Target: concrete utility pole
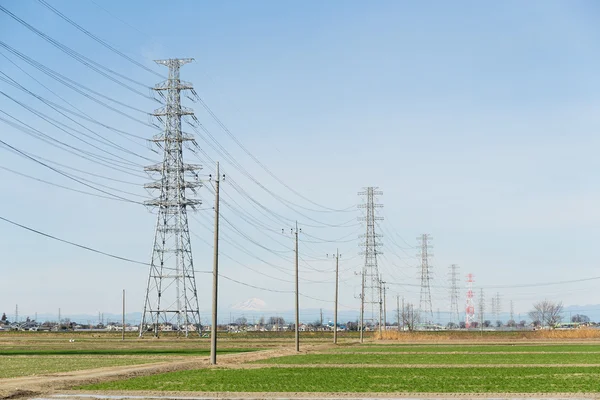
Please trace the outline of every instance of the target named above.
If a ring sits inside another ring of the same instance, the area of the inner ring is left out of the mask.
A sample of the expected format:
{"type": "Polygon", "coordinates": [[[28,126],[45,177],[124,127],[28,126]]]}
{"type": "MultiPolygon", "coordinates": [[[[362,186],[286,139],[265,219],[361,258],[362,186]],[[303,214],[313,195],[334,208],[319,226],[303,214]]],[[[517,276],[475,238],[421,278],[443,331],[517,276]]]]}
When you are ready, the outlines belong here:
{"type": "Polygon", "coordinates": [[[483,289],[480,289],[480,300],[479,304],[480,324],[480,331],[483,336],[484,319],[485,308],[484,295],[483,289]]]}
{"type": "Polygon", "coordinates": [[[360,321],[360,343],[363,343],[364,339],[364,307],[365,283],[365,279],[364,268],[361,274],[361,297],[360,295],[361,300],[360,321]]]}
{"type": "Polygon", "coordinates": [[[338,291],[339,285],[338,287],[339,271],[339,249],[336,249],[336,263],[335,286],[335,290],[334,313],[334,338],[333,340],[334,344],[337,344],[337,328],[338,324],[337,320],[338,314],[338,291]]]}
{"type": "Polygon", "coordinates": [[[381,284],[382,284],[383,296],[383,329],[386,330],[387,326],[387,314],[386,295],[386,290],[387,290],[385,281],[382,281],[381,284]]]}
{"type": "Polygon", "coordinates": [[[400,318],[400,297],[401,296],[397,295],[397,321],[398,325],[397,328],[399,332],[400,330],[400,323],[401,325],[400,318]]]}
{"type": "Polygon", "coordinates": [[[122,297],[122,339],[124,342],[125,338],[125,290],[123,290],[122,297]]]}
{"type": "Polygon", "coordinates": [[[214,243],[213,266],[213,282],[212,305],[212,315],[211,338],[211,348],[210,363],[215,366],[216,362],[217,340],[217,313],[218,291],[218,256],[219,234],[219,187],[220,179],[219,164],[217,161],[216,166],[215,199],[214,243]]]}
{"type": "Polygon", "coordinates": [[[295,239],[295,344],[296,352],[300,352],[299,343],[299,265],[298,261],[299,257],[298,250],[298,225],[296,220],[295,239]]]}
{"type": "Polygon", "coordinates": [[[320,308],[320,325],[323,326],[323,310],[324,309],[320,308]]]}

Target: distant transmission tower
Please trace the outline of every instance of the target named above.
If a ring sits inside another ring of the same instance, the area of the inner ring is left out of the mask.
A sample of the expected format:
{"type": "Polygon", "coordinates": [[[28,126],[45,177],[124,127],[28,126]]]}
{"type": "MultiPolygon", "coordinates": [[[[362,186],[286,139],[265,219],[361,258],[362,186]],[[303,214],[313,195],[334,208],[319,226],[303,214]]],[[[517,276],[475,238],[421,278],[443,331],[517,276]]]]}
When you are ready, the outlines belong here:
{"type": "Polygon", "coordinates": [[[483,289],[480,289],[479,309],[479,313],[480,323],[481,328],[483,331],[484,324],[485,304],[484,294],[483,289]]]}
{"type": "Polygon", "coordinates": [[[420,273],[421,288],[420,289],[420,312],[428,314],[432,319],[433,317],[430,285],[431,275],[431,267],[429,264],[429,258],[432,254],[428,253],[431,246],[429,242],[432,238],[427,233],[418,238],[420,241],[420,256],[421,260],[420,273]]]}
{"type": "Polygon", "coordinates": [[[195,118],[192,110],[181,105],[181,92],[187,90],[194,94],[192,84],[180,80],[180,67],[193,61],[193,59],[168,59],[155,62],[169,68],[168,79],[152,88],[166,101],[166,105],[158,109],[152,114],[165,128],[151,140],[163,151],[163,162],[147,167],[145,171],[158,174],[158,180],[144,186],[149,189],[159,190],[158,197],[144,203],[150,207],[157,208],[158,212],[152,257],[139,335],[142,336],[149,326],[157,337],[162,325],[175,325],[188,336],[189,330],[200,330],[199,307],[188,224],[187,212],[188,208],[194,209],[200,204],[200,200],[188,198],[186,190],[194,190],[201,186],[196,173],[201,167],[197,165],[183,163],[183,143],[194,138],[182,132],[182,116],[189,116],[195,118]],[[191,181],[186,180],[186,176],[196,177],[191,181]]]}
{"type": "Polygon", "coordinates": [[[368,187],[358,195],[365,196],[365,204],[361,204],[357,207],[365,209],[365,216],[360,219],[365,221],[366,229],[366,233],[360,237],[365,239],[362,244],[364,251],[360,253],[365,256],[365,262],[363,270],[361,305],[361,326],[364,327],[365,322],[370,322],[373,327],[376,323],[381,328],[382,319],[382,294],[380,280],[380,276],[378,270],[377,256],[383,253],[377,249],[382,245],[378,239],[382,236],[375,231],[376,221],[383,220],[383,217],[376,216],[375,209],[384,205],[376,203],[376,196],[384,194],[375,187],[368,187]]]}
{"type": "Polygon", "coordinates": [[[459,311],[459,295],[458,291],[459,267],[455,264],[451,264],[449,273],[450,285],[450,296],[451,300],[450,305],[450,310],[452,322],[458,323],[460,318],[459,311]]]}
{"type": "Polygon", "coordinates": [[[472,286],[474,281],[473,276],[470,272],[467,276],[466,304],[465,311],[465,324],[467,329],[471,327],[473,320],[474,322],[475,311],[473,299],[474,295],[472,286]]]}
{"type": "Polygon", "coordinates": [[[495,298],[495,317],[494,315],[495,321],[501,320],[500,319],[500,315],[502,311],[501,304],[501,299],[500,294],[501,293],[497,292],[495,298]]]}
{"type": "Polygon", "coordinates": [[[511,300],[510,303],[510,320],[513,321],[514,321],[514,307],[513,300],[511,300]]]}

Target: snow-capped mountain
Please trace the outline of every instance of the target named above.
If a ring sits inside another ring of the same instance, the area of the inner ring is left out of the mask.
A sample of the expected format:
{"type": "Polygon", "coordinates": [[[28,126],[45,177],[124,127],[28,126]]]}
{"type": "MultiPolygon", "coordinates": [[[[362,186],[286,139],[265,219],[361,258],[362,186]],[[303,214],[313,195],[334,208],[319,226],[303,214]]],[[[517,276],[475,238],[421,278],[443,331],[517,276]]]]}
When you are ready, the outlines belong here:
{"type": "Polygon", "coordinates": [[[250,311],[260,311],[265,309],[266,304],[263,300],[256,298],[251,298],[242,302],[232,305],[231,309],[237,310],[250,311]]]}

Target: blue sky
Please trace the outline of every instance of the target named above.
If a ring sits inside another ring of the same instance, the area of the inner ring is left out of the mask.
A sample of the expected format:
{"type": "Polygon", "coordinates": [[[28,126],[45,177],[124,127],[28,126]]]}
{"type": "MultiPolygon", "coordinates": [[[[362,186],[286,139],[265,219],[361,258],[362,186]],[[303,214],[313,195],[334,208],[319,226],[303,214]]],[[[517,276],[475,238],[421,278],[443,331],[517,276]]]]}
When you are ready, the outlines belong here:
{"type": "MultiPolygon", "coordinates": [[[[538,287],[491,288],[598,276],[596,245],[600,223],[597,155],[600,99],[598,5],[592,1],[473,2],[284,2],[182,1],[165,6],[161,1],[51,1],[60,11],[145,66],[164,74],[153,58],[192,57],[197,61],[182,68],[182,78],[192,82],[200,96],[248,149],[286,183],[318,203],[342,210],[361,201],[356,194],[363,186],[379,186],[384,192],[381,228],[384,246],[379,268],[391,285],[390,296],[399,294],[418,302],[416,248],[416,237],[424,232],[433,235],[434,308],[448,309],[447,272],[450,263],[460,264],[462,275],[472,271],[488,297],[499,290],[506,311],[510,299],[523,314],[534,301],[548,297],[571,305],[598,304],[594,281],[538,287]]],[[[2,285],[0,305],[9,314],[17,302],[24,315],[61,309],[66,313],[118,312],[120,289],[128,289],[131,311],[141,306],[147,271],[143,266],[124,263],[54,242],[1,223],[2,285]]],[[[142,207],[73,193],[0,170],[2,215],[54,235],[137,260],[149,261],[155,216],[142,207]]],[[[221,272],[258,286],[288,290],[292,286],[251,272],[239,263],[285,280],[293,270],[291,238],[253,228],[224,205],[224,216],[243,232],[276,251],[282,258],[255,245],[224,223],[221,231],[238,247],[224,241],[220,250],[238,262],[222,257],[221,272]],[[255,257],[288,269],[279,272],[255,257]],[[255,258],[238,249],[243,245],[255,258]]],[[[149,113],[157,105],[109,81],[58,50],[2,13],[0,17],[0,40],[78,82],[149,113]]],[[[40,30],[99,63],[150,86],[161,80],[104,48],[33,0],[2,2],[4,6],[40,30]]],[[[303,294],[330,301],[333,290],[332,260],[317,260],[339,247],[344,255],[340,301],[350,309],[358,307],[359,242],[312,243],[307,235],[300,251],[307,256],[300,270],[306,279],[325,281],[321,284],[304,282],[303,294]]],[[[358,212],[332,213],[305,211],[303,216],[275,200],[223,159],[224,172],[268,208],[300,223],[305,233],[328,240],[356,237],[364,229],[354,223],[346,228],[311,227],[311,219],[339,225],[358,216],[358,212]]],[[[147,194],[139,185],[148,179],[105,169],[33,139],[0,121],[0,138],[21,149],[64,164],[138,185],[95,180],[143,196],[147,194]]],[[[153,130],[91,102],[10,55],[12,60],[52,90],[99,121],[149,139],[153,130]]],[[[271,178],[226,135],[199,104],[187,103],[217,140],[261,183],[287,200],[308,208],[316,208],[271,178]]],[[[222,280],[222,307],[254,297],[263,298],[272,309],[292,309],[293,296],[261,291],[222,280]]],[[[196,269],[210,270],[213,250],[201,240],[212,241],[211,210],[203,210],[191,221],[196,269]]],[[[86,188],[0,148],[0,166],[82,190],[86,188]]],[[[91,150],[3,96],[0,109],[63,141],[91,150]]],[[[70,107],[1,56],[0,70],[30,90],[60,104],[70,107]]],[[[243,212],[262,219],[273,231],[290,227],[264,217],[226,181],[222,187],[224,198],[238,201],[243,212]]],[[[71,126],[76,126],[23,92],[0,81],[1,91],[71,126]]],[[[142,141],[128,141],[110,131],[84,123],[134,153],[157,160],[142,141]]],[[[210,281],[199,275],[201,309],[209,310],[210,281]]],[[[331,308],[331,303],[302,298],[303,308],[331,308]]],[[[146,160],[121,152],[124,157],[135,162],[138,176],[146,160]]],[[[200,193],[208,209],[213,205],[208,190],[200,193]]],[[[125,112],[147,122],[146,115],[124,108],[125,112]]],[[[213,160],[220,157],[206,146],[213,160]]]]}

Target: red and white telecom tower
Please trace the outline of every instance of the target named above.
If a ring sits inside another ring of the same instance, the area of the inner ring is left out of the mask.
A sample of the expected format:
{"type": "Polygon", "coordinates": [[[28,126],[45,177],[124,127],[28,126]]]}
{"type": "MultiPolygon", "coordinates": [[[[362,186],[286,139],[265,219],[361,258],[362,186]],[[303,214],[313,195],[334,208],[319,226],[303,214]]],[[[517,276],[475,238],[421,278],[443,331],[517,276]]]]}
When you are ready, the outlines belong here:
{"type": "Polygon", "coordinates": [[[465,319],[466,329],[470,328],[475,315],[473,297],[474,297],[473,292],[473,274],[469,273],[467,276],[467,289],[466,310],[465,319]]]}

